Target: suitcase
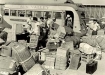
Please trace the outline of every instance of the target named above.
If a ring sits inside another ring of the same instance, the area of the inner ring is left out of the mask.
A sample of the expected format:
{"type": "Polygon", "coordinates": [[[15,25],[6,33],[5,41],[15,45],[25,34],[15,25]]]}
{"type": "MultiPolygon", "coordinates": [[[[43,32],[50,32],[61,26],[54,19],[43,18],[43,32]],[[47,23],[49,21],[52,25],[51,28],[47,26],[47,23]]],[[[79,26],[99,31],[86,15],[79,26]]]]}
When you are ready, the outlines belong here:
{"type": "Polygon", "coordinates": [[[15,60],[12,60],[14,59],[10,57],[6,57],[0,56],[0,65],[1,63],[0,68],[0,75],[18,75],[18,70],[17,72],[18,65],[17,65],[15,60]]]}
{"type": "Polygon", "coordinates": [[[21,45],[27,46],[27,41],[23,40],[18,40],[18,43],[23,44],[21,45]]]}
{"type": "Polygon", "coordinates": [[[105,31],[102,29],[97,31],[97,35],[104,35],[104,33],[105,31]]]}
{"type": "Polygon", "coordinates": [[[23,25],[21,24],[16,24],[16,34],[21,34],[23,31],[23,25]]]}
{"type": "Polygon", "coordinates": [[[36,63],[39,61],[39,53],[34,51],[30,51],[32,56],[33,56],[34,59],[36,63]]]}
{"type": "Polygon", "coordinates": [[[46,48],[51,49],[57,49],[60,45],[60,41],[57,39],[48,39],[48,41],[46,45],[46,48]]]}
{"type": "Polygon", "coordinates": [[[79,66],[80,62],[80,58],[81,54],[80,54],[79,50],[75,50],[70,53],[72,54],[70,59],[71,59],[69,67],[70,69],[77,70],[79,66]]]}
{"type": "Polygon", "coordinates": [[[94,47],[95,47],[97,43],[96,40],[95,36],[83,36],[82,38],[82,42],[85,43],[86,43],[94,47]]]}
{"type": "Polygon", "coordinates": [[[73,41],[73,44],[74,46],[79,45],[80,41],[80,37],[76,36],[66,36],[65,39],[66,42],[73,41]]]}
{"type": "Polygon", "coordinates": [[[61,47],[66,48],[70,50],[74,50],[74,48],[73,41],[68,41],[70,42],[66,42],[62,44],[61,43],[61,47]]]}
{"type": "Polygon", "coordinates": [[[30,38],[30,43],[29,47],[32,48],[36,48],[38,43],[38,40],[39,36],[35,35],[31,35],[30,38]]]}
{"type": "Polygon", "coordinates": [[[18,43],[16,44],[12,47],[12,57],[14,57],[14,59],[18,61],[20,64],[20,66],[21,64],[25,72],[29,70],[35,63],[34,59],[31,54],[28,48],[25,46],[21,44],[18,43]]]}
{"type": "Polygon", "coordinates": [[[90,61],[90,62],[86,64],[86,73],[91,74],[93,74],[97,69],[98,62],[96,61],[90,61]]]}
{"type": "Polygon", "coordinates": [[[57,49],[56,58],[55,65],[55,69],[64,70],[67,68],[67,64],[68,60],[67,60],[69,49],[60,47],[57,49]]]}
{"type": "Polygon", "coordinates": [[[39,61],[45,61],[46,59],[46,53],[49,53],[49,50],[45,48],[41,49],[39,51],[39,61]]]}
{"type": "Polygon", "coordinates": [[[46,57],[46,60],[43,65],[46,67],[44,68],[53,69],[54,69],[55,59],[55,57],[46,57]]]}
{"type": "Polygon", "coordinates": [[[10,56],[11,58],[12,54],[12,49],[10,47],[3,45],[1,51],[1,55],[4,56],[10,56]]]}
{"type": "Polygon", "coordinates": [[[4,56],[10,56],[11,58],[12,54],[12,46],[13,46],[17,43],[15,42],[11,42],[7,43],[3,45],[2,44],[1,51],[1,55],[4,56]]]}
{"type": "Polygon", "coordinates": [[[48,74],[47,73],[46,69],[42,66],[38,64],[35,64],[29,71],[24,74],[25,75],[46,75],[50,75],[48,74]]]}

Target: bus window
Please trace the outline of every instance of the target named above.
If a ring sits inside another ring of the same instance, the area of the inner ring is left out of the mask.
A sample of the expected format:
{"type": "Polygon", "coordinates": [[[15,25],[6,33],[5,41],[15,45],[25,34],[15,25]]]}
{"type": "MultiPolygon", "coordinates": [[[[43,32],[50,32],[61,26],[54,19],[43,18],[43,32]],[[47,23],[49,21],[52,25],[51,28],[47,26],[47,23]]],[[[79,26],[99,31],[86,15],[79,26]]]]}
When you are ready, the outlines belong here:
{"type": "Polygon", "coordinates": [[[9,9],[5,9],[4,11],[4,15],[9,16],[9,9]]]}
{"type": "Polygon", "coordinates": [[[54,11],[53,14],[52,18],[56,18],[56,22],[55,23],[59,24],[57,25],[62,25],[63,23],[63,18],[64,20],[63,16],[63,13],[59,11],[54,11]]]}
{"type": "Polygon", "coordinates": [[[36,11],[36,17],[38,18],[42,17],[41,11],[36,11]]]}
{"type": "Polygon", "coordinates": [[[20,17],[24,17],[25,15],[25,10],[20,10],[19,9],[18,14],[20,17]]]}
{"type": "Polygon", "coordinates": [[[32,16],[32,11],[27,10],[26,13],[26,17],[28,17],[32,16]]]}
{"type": "Polygon", "coordinates": [[[16,14],[16,10],[11,10],[10,12],[10,16],[18,16],[16,14]]]}
{"type": "Polygon", "coordinates": [[[51,11],[48,11],[44,12],[44,17],[46,17],[51,18],[52,14],[52,12],[51,11]]]}
{"type": "Polygon", "coordinates": [[[62,19],[62,15],[61,17],[62,12],[54,12],[54,15],[53,16],[57,19],[62,19]]]}

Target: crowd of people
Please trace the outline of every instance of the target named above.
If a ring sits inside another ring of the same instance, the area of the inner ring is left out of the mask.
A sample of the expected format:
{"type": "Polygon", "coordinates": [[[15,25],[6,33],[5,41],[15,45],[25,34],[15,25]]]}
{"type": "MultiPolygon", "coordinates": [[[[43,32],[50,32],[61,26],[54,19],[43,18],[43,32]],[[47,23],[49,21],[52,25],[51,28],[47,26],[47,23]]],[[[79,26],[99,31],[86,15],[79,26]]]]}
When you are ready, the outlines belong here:
{"type": "Polygon", "coordinates": [[[56,18],[51,18],[47,17],[43,18],[45,17],[40,17],[39,19],[36,17],[34,17],[30,16],[27,20],[27,25],[23,25],[24,32],[29,34],[28,35],[28,36],[33,35],[38,36],[38,40],[39,38],[38,42],[38,46],[42,46],[45,47],[46,45],[46,41],[48,37],[49,33],[50,35],[50,30],[53,29],[54,29],[54,24],[56,20],[56,18]]]}

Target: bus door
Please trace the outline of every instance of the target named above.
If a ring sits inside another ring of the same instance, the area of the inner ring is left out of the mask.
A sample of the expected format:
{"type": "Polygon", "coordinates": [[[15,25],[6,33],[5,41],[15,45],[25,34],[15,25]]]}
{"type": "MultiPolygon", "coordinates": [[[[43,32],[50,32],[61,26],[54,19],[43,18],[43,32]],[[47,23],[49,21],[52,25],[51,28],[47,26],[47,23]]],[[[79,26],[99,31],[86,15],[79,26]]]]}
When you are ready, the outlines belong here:
{"type": "Polygon", "coordinates": [[[65,11],[65,25],[72,28],[73,30],[74,19],[74,15],[72,11],[65,11]],[[70,22],[71,20],[71,24],[70,26],[70,22]]]}

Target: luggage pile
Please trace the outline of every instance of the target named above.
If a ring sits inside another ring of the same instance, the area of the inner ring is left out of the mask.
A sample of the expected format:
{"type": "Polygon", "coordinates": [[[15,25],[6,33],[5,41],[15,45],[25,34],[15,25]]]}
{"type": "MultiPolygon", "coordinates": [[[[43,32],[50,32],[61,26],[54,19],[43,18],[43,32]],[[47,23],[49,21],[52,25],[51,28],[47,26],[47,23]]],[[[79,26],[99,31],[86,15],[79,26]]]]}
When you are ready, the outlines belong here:
{"type": "MultiPolygon", "coordinates": [[[[64,70],[65,70],[68,68],[74,70],[78,70],[78,69],[82,63],[83,62],[85,62],[86,68],[86,73],[92,74],[97,70],[98,62],[95,60],[101,60],[102,58],[102,51],[104,51],[105,49],[105,37],[102,30],[98,31],[98,35],[99,33],[100,35],[89,36],[85,36],[81,37],[77,35],[80,35],[78,34],[74,36],[70,36],[73,34],[72,29],[69,34],[69,30],[66,26],[66,31],[65,28],[63,26],[60,26],[54,31],[55,30],[51,30],[49,36],[47,40],[43,40],[46,41],[47,41],[46,46],[45,48],[41,47],[40,47],[38,51],[36,49],[39,44],[39,36],[34,35],[30,35],[30,42],[28,45],[27,42],[24,40],[18,40],[18,42],[11,42],[7,44],[5,44],[1,46],[0,57],[0,64],[4,64],[2,65],[0,65],[0,74],[6,73],[7,75],[11,74],[12,75],[19,75],[16,73],[20,72],[20,65],[22,68],[23,72],[21,72],[21,74],[28,75],[50,75],[48,72],[49,69],[64,70]],[[103,34],[100,34],[101,33],[103,34]]],[[[16,31],[18,34],[22,32],[22,29],[19,30],[21,31],[16,31]]],[[[20,26],[21,28],[21,25],[20,26]]]]}

